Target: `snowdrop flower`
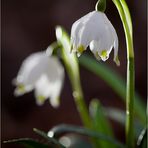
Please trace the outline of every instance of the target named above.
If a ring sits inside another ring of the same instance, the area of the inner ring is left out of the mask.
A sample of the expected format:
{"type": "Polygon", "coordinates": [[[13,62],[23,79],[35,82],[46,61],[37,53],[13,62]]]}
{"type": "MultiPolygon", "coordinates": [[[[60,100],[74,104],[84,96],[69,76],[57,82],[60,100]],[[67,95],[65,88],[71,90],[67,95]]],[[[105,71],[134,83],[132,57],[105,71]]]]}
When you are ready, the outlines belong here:
{"type": "Polygon", "coordinates": [[[101,60],[106,61],[109,57],[109,55],[113,47],[114,47],[114,60],[118,66],[120,63],[118,59],[118,38],[115,30],[111,23],[108,19],[104,12],[96,11],[92,11],[78,20],[72,25],[71,34],[72,51],[77,52],[77,55],[80,56],[83,51],[89,46],[91,51],[98,60],[103,59],[101,60]]]}
{"type": "Polygon", "coordinates": [[[57,58],[52,56],[47,56],[45,52],[38,52],[33,54],[32,54],[24,60],[16,78],[14,82],[17,87],[14,92],[15,95],[18,96],[22,95],[35,89],[35,92],[36,102],[38,105],[42,105],[46,99],[50,98],[50,102],[53,107],[58,107],[59,103],[59,97],[61,90],[63,82],[64,76],[64,71],[63,67],[57,58]]]}

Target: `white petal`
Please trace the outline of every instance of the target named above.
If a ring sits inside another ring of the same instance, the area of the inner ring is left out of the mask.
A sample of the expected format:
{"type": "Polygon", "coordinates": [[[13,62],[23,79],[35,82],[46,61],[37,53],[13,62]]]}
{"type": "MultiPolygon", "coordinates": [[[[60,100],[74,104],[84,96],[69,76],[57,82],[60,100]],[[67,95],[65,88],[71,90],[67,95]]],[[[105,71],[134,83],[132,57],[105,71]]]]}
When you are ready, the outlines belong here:
{"type": "Polygon", "coordinates": [[[35,87],[35,91],[36,101],[38,105],[42,105],[46,99],[50,96],[50,86],[51,88],[50,82],[47,76],[48,75],[42,75],[38,81],[36,83],[35,87]]]}
{"type": "Polygon", "coordinates": [[[45,68],[46,69],[47,68],[48,58],[45,54],[45,52],[37,52],[39,53],[32,54],[28,57],[26,58],[22,64],[17,76],[16,81],[18,84],[22,84],[26,86],[31,85],[29,86],[34,86],[35,83],[43,72],[45,68]]]}
{"type": "Polygon", "coordinates": [[[33,87],[29,85],[30,86],[25,86],[21,84],[17,86],[14,91],[14,95],[17,97],[23,95],[28,92],[32,91],[33,89],[33,87]]]}
{"type": "Polygon", "coordinates": [[[80,37],[78,45],[79,46],[83,45],[84,47],[84,49],[86,49],[90,43],[92,39],[92,33],[93,33],[91,29],[92,28],[87,28],[87,26],[83,25],[83,28],[82,26],[79,32],[79,39],[80,37]]]}
{"type": "Polygon", "coordinates": [[[85,29],[88,29],[86,28],[85,27],[85,23],[88,19],[89,21],[89,16],[90,16],[95,12],[90,12],[90,13],[80,18],[80,19],[73,23],[71,31],[71,42],[73,46],[73,50],[76,51],[77,51],[77,48],[82,45],[83,45],[85,49],[89,44],[90,40],[89,42],[88,36],[89,38],[88,34],[90,34],[86,31],[85,33],[85,29]],[[87,38],[83,39],[83,36],[87,38]]]}
{"type": "Polygon", "coordinates": [[[61,84],[62,81],[61,80],[57,81],[59,80],[56,81],[50,85],[52,85],[51,93],[50,102],[50,103],[54,108],[55,106],[55,108],[59,106],[60,102],[60,98],[58,97],[60,97],[60,93],[62,88],[62,82],[61,84]]]}
{"type": "Polygon", "coordinates": [[[120,62],[118,58],[118,37],[116,31],[111,23],[106,16],[105,18],[104,16],[104,19],[106,23],[107,25],[108,23],[108,28],[110,32],[110,34],[113,36],[111,38],[113,39],[113,43],[112,44],[114,47],[114,60],[118,66],[119,64],[120,66],[120,62]]]}
{"type": "Polygon", "coordinates": [[[53,47],[52,49],[51,45],[49,45],[46,50],[46,54],[47,56],[51,56],[53,52],[53,47]]]}
{"type": "Polygon", "coordinates": [[[56,58],[50,57],[49,60],[50,61],[48,67],[41,77],[40,78],[36,83],[35,88],[35,93],[37,100],[37,104],[42,105],[47,98],[50,98],[50,102],[53,107],[57,107],[59,104],[59,98],[62,87],[64,76],[64,72],[63,68],[59,62],[56,58]]]}
{"type": "Polygon", "coordinates": [[[77,20],[79,21],[77,21],[72,25],[71,36],[71,42],[73,47],[73,51],[76,51],[79,45],[79,39],[80,41],[79,35],[79,31],[82,26],[83,25],[81,21],[77,20]]]}
{"type": "MultiPolygon", "coordinates": [[[[94,30],[97,30],[93,32],[94,36],[93,35],[92,39],[95,39],[95,45],[93,41],[91,42],[90,47],[91,51],[93,52],[97,59],[100,59],[98,58],[100,57],[96,56],[98,51],[98,54],[104,62],[105,61],[109,58],[109,55],[116,41],[118,41],[117,35],[115,30],[111,23],[108,19],[104,13],[100,12],[96,12],[95,14],[96,18],[95,24],[93,28],[95,28],[96,23],[99,27],[94,30]],[[101,55],[103,51],[106,51],[106,55],[105,57],[101,57],[101,55]]],[[[118,49],[117,47],[116,49],[118,49]]]]}
{"type": "Polygon", "coordinates": [[[99,40],[98,42],[94,40],[92,42],[91,40],[90,47],[89,45],[90,49],[98,61],[99,60],[101,59],[98,53],[99,48],[100,50],[99,44],[99,40]]]}
{"type": "Polygon", "coordinates": [[[39,53],[32,54],[24,60],[18,73],[18,74],[14,81],[13,79],[13,84],[16,85],[16,88],[14,92],[14,95],[17,96],[23,95],[25,93],[32,91],[34,87],[35,82],[37,81],[41,74],[42,74],[43,70],[46,66],[44,63],[46,63],[47,59],[48,59],[47,56],[45,58],[45,52],[37,52],[39,53]]]}
{"type": "MultiPolygon", "coordinates": [[[[51,63],[49,64],[51,64],[49,69],[50,71],[50,77],[49,77],[51,85],[53,87],[51,87],[50,102],[53,107],[58,107],[59,103],[59,98],[61,91],[64,79],[64,71],[63,67],[60,63],[57,58],[54,58],[53,62],[51,63]],[[52,77],[51,75],[52,73],[52,77]]],[[[48,75],[49,76],[49,73],[48,75]]]]}

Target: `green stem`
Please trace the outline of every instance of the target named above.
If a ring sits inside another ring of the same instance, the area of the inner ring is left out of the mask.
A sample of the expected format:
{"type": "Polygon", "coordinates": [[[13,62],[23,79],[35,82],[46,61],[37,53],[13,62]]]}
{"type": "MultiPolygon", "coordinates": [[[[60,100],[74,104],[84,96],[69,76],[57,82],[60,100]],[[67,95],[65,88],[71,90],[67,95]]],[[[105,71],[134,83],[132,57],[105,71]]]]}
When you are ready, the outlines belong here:
{"type": "Polygon", "coordinates": [[[133,111],[134,105],[134,58],[130,58],[128,59],[127,72],[127,86],[126,101],[126,143],[128,148],[134,148],[134,128],[133,130],[134,124],[134,109],[133,111]]]}
{"type": "Polygon", "coordinates": [[[89,112],[88,111],[87,106],[84,100],[84,97],[82,89],[80,79],[79,70],[78,63],[77,65],[77,75],[76,72],[75,74],[76,70],[73,74],[71,69],[68,65],[67,68],[67,69],[70,80],[72,87],[74,100],[76,104],[77,109],[79,113],[81,119],[85,127],[89,128],[90,130],[91,128],[91,120],[89,116],[89,112]]]}
{"type": "Polygon", "coordinates": [[[134,75],[135,77],[134,68],[134,57],[133,42],[132,25],[132,23],[130,13],[127,5],[125,1],[126,0],[112,0],[117,8],[118,11],[123,24],[126,39],[127,49],[127,82],[126,99],[126,143],[128,148],[134,148],[134,131],[133,127],[134,127],[133,123],[134,115],[134,84],[134,75]]]}
{"type": "MultiPolygon", "coordinates": [[[[68,74],[72,87],[74,100],[78,111],[81,119],[84,126],[89,129],[93,129],[93,128],[90,116],[89,117],[89,112],[86,104],[84,98],[83,94],[80,80],[80,76],[79,69],[78,60],[75,54],[71,53],[70,54],[70,49],[71,45],[70,42],[70,38],[66,32],[62,27],[58,26],[56,29],[56,36],[58,41],[61,46],[62,44],[62,57],[68,74]]],[[[97,144],[96,139],[92,138],[91,137],[92,144],[94,147],[98,147],[97,144]]]]}
{"type": "Polygon", "coordinates": [[[70,45],[70,39],[68,35],[64,29],[62,27],[58,26],[56,29],[56,34],[58,42],[62,45],[62,57],[67,70],[68,74],[72,87],[74,100],[76,104],[77,109],[80,115],[82,121],[85,127],[91,129],[91,121],[87,107],[86,103],[85,103],[83,94],[80,81],[79,67],[77,58],[75,54],[71,53],[70,52],[71,43],[70,45]]]}

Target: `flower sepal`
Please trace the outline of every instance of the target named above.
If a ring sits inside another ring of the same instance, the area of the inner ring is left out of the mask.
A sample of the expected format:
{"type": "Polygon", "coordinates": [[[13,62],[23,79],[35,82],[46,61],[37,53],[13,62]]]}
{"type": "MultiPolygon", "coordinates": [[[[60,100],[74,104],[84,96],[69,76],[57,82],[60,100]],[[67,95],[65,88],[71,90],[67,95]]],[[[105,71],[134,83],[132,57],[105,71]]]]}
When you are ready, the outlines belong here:
{"type": "Polygon", "coordinates": [[[106,0],[98,0],[98,2],[97,2],[95,7],[96,11],[98,11],[105,12],[106,8],[106,0]]]}

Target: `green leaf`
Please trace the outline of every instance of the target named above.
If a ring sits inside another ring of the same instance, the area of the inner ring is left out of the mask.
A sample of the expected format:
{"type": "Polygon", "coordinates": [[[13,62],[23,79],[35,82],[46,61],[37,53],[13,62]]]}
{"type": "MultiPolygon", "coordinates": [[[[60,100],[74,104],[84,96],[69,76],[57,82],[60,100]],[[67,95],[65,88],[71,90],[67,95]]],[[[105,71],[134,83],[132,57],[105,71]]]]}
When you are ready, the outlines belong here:
{"type": "Polygon", "coordinates": [[[113,120],[114,120],[123,125],[125,125],[125,119],[126,117],[125,112],[119,109],[110,107],[103,107],[103,111],[106,116],[113,120]]]}
{"type": "Polygon", "coordinates": [[[105,134],[93,131],[92,130],[77,126],[73,126],[65,124],[63,124],[61,125],[55,126],[55,127],[51,129],[48,133],[49,133],[53,136],[52,137],[61,135],[62,134],[67,132],[67,133],[71,132],[69,133],[75,133],[80,134],[85,136],[89,136],[90,137],[99,139],[107,142],[111,144],[113,144],[117,146],[119,147],[117,148],[125,148],[125,146],[121,143],[109,136],[106,136],[105,134]]]}
{"type": "MultiPolygon", "coordinates": [[[[93,127],[96,132],[100,132],[111,137],[113,137],[113,132],[110,124],[107,118],[104,113],[103,109],[98,99],[93,99],[90,104],[89,106],[90,114],[92,118],[93,127]]],[[[116,146],[114,145],[113,145],[104,141],[100,140],[98,142],[101,148],[105,148],[108,147],[113,148],[116,146]]]]}
{"type": "MultiPolygon", "coordinates": [[[[115,121],[119,123],[124,126],[125,126],[125,124],[126,116],[125,111],[124,111],[120,109],[109,107],[103,107],[103,111],[105,115],[106,116],[115,121]]],[[[143,125],[139,122],[140,121],[136,119],[134,120],[134,124],[135,134],[137,138],[139,135],[139,134],[143,128],[143,125]]]]}
{"type": "Polygon", "coordinates": [[[64,145],[65,145],[66,148],[99,148],[97,146],[95,147],[92,146],[92,142],[91,144],[90,141],[86,138],[82,137],[84,136],[78,136],[80,135],[69,133],[71,134],[62,135],[59,139],[60,142],[64,145]]]}
{"type": "Polygon", "coordinates": [[[40,142],[37,140],[29,138],[22,138],[18,139],[14,139],[2,142],[5,143],[16,143],[24,145],[26,148],[48,148],[50,147],[46,144],[44,144],[40,142]]]}
{"type": "MultiPolygon", "coordinates": [[[[106,82],[121,98],[125,103],[126,99],[125,101],[126,95],[126,86],[125,81],[121,78],[122,77],[106,65],[100,62],[98,62],[93,58],[89,57],[91,56],[85,55],[83,54],[79,59],[80,64],[84,67],[98,76],[106,82]]],[[[146,125],[146,114],[145,109],[146,111],[146,106],[144,104],[141,100],[142,100],[138,94],[136,92],[135,96],[135,100],[134,109],[136,113],[136,114],[140,120],[140,122],[143,124],[141,125],[146,125]]]]}
{"type": "Polygon", "coordinates": [[[137,146],[140,148],[147,148],[148,137],[147,136],[147,129],[145,129],[147,128],[143,129],[139,137],[137,142],[137,146]]]}
{"type": "Polygon", "coordinates": [[[45,132],[35,128],[32,130],[37,133],[37,134],[41,136],[47,140],[48,140],[48,143],[51,143],[49,144],[55,147],[61,148],[65,148],[63,145],[58,142],[59,141],[55,139],[48,136],[45,132]]]}

